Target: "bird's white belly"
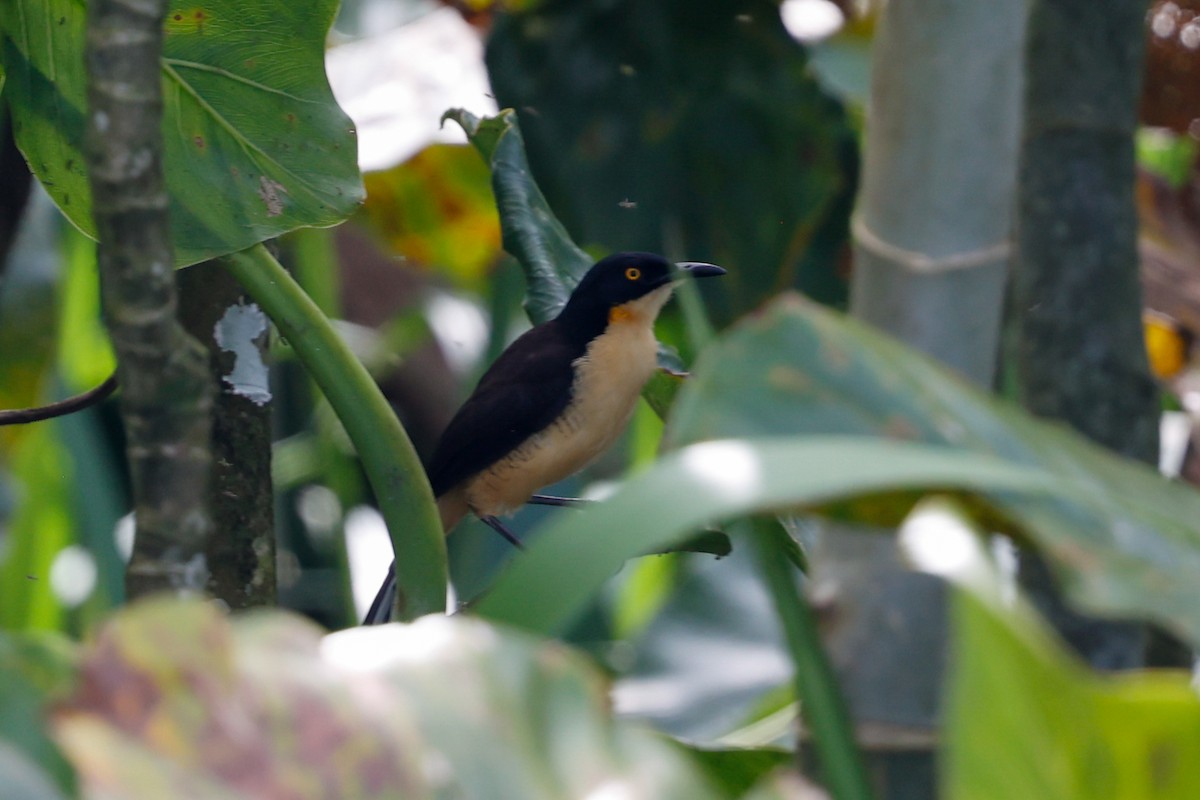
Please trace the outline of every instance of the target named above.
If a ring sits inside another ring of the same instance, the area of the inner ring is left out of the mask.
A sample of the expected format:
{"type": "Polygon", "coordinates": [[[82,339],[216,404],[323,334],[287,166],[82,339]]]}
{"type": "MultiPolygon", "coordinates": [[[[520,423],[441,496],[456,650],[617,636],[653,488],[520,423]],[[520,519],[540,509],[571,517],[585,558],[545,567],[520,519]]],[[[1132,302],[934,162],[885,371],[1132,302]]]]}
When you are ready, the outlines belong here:
{"type": "Polygon", "coordinates": [[[627,424],[642,390],[656,368],[657,343],[653,333],[651,316],[649,325],[639,319],[610,324],[604,333],[592,341],[584,355],[575,362],[576,376],[572,391],[573,399],[559,419],[542,431],[530,437],[506,457],[475,477],[466,488],[467,503],[477,515],[496,515],[510,513],[524,504],[533,493],[578,471],[602,454],[615,440],[627,424]]]}

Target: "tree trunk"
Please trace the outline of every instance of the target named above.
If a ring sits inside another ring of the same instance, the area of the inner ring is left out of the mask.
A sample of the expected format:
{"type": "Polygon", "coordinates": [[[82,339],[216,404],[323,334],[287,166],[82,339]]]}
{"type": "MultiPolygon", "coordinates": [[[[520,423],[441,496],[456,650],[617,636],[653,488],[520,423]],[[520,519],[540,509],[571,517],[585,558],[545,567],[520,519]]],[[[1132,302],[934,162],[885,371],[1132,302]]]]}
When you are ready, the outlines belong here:
{"type": "Polygon", "coordinates": [[[177,320],[172,246],[169,236],[160,126],[162,110],[160,61],[166,0],[145,0],[135,3],[93,0],[89,1],[85,59],[88,73],[87,157],[99,242],[98,254],[104,315],[118,359],[118,372],[136,519],[136,539],[126,578],[127,596],[131,599],[155,590],[204,591],[208,573],[205,551],[211,528],[207,507],[207,486],[212,390],[203,349],[185,333],[177,320]]]}
{"type": "Polygon", "coordinates": [[[270,322],[256,304],[248,303],[240,286],[219,263],[207,262],[180,271],[177,280],[181,296],[180,318],[188,332],[207,347],[212,380],[218,388],[214,406],[212,443],[213,461],[209,496],[215,534],[205,551],[211,571],[208,592],[234,609],[276,604],[276,553],[273,486],[271,478],[271,400],[265,356],[270,322]]]}
{"type": "MultiPolygon", "coordinates": [[[[1141,328],[1141,295],[1137,274],[1134,139],[1143,54],[1145,2],[1136,0],[1096,3],[1091,0],[1034,0],[1026,54],[1027,83],[1018,193],[1018,256],[1014,270],[1013,301],[1018,331],[1018,374],[1022,403],[1036,415],[1060,420],[1120,454],[1155,464],[1158,439],[1158,392],[1149,372],[1141,328]]],[[[1128,668],[1141,665],[1145,631],[1142,625],[1107,623],[1086,619],[1065,607],[1044,563],[1028,552],[1022,560],[1022,584],[1065,638],[1095,667],[1128,668]]]]}
{"type": "MultiPolygon", "coordinates": [[[[850,312],[950,365],[975,383],[990,387],[995,369],[1009,252],[1020,99],[1020,46],[1024,24],[1023,2],[959,2],[955,0],[912,0],[888,4],[873,46],[873,71],[861,192],[853,227],[855,255],[850,312]]],[[[842,585],[842,597],[835,599],[841,620],[828,641],[883,798],[925,798],[937,796],[933,754],[939,715],[946,640],[945,592],[936,579],[907,571],[896,556],[894,539],[832,530],[814,562],[814,584],[842,585]]]]}
{"type": "Polygon", "coordinates": [[[996,364],[1010,246],[1019,121],[1021,40],[1024,26],[1023,2],[964,3],[953,0],[913,0],[888,6],[873,48],[873,74],[861,192],[854,227],[855,257],[851,298],[852,313],[950,365],[978,384],[990,388],[996,364]]]}

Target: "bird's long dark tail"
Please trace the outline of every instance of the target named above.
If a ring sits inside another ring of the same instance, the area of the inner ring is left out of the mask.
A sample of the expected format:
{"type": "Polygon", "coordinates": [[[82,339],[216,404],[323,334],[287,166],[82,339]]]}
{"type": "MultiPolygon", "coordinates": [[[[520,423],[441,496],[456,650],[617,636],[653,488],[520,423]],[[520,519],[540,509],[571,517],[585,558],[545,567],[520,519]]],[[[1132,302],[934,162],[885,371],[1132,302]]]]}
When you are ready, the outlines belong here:
{"type": "Polygon", "coordinates": [[[390,622],[396,594],[395,565],[394,560],[389,568],[386,576],[373,602],[365,616],[363,624],[368,625],[384,624],[390,622]]]}

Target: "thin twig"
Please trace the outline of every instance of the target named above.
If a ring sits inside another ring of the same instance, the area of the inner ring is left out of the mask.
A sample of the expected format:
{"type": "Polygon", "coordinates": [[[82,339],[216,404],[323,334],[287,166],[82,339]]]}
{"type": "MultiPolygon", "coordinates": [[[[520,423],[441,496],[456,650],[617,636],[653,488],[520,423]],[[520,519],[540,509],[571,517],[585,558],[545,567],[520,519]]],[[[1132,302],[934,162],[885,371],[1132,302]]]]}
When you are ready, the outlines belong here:
{"type": "Polygon", "coordinates": [[[113,373],[102,383],[90,390],[56,402],[37,407],[7,410],[0,410],[0,426],[24,424],[42,421],[75,413],[97,404],[111,395],[118,387],[117,375],[113,373]]]}

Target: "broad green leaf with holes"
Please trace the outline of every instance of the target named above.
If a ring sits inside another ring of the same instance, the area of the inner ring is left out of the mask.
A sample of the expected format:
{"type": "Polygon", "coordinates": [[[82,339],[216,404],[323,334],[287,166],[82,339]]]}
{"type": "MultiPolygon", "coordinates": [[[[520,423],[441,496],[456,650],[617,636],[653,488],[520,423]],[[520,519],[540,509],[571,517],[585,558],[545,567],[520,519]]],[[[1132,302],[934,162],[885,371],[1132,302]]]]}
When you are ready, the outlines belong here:
{"type": "MultiPolygon", "coordinates": [[[[280,0],[246,3],[235,0],[172,0],[166,21],[163,62],[165,164],[177,266],[184,266],[241,249],[301,226],[330,226],[345,219],[363,199],[352,123],[335,103],[324,74],[324,43],[338,0],[292,3],[280,0]]],[[[50,196],[77,227],[94,238],[92,207],[82,148],[86,114],[84,71],[85,4],[80,0],[8,0],[0,5],[0,52],[17,143],[50,196]]]]}

